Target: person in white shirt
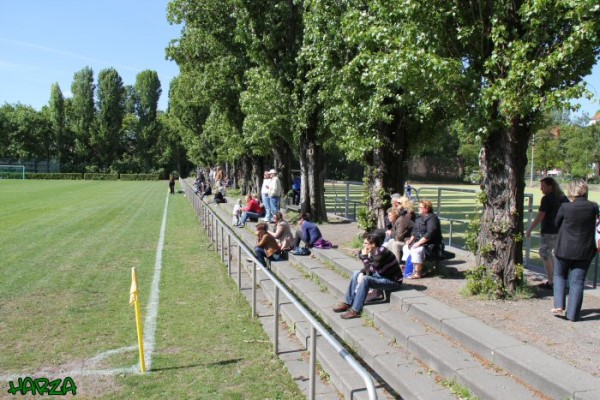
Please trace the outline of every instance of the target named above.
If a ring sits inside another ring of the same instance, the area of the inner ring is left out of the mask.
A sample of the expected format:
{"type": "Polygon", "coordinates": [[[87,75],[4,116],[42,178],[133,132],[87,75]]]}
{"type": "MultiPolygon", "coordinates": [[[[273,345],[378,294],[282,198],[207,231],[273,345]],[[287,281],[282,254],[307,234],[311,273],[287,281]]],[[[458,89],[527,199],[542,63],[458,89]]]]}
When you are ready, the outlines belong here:
{"type": "Polygon", "coordinates": [[[280,201],[282,193],[282,189],[281,182],[279,178],[275,169],[271,169],[269,172],[270,180],[268,190],[268,194],[270,205],[269,210],[267,213],[267,220],[270,222],[274,222],[273,219],[274,214],[279,211],[280,201]]]}
{"type": "Polygon", "coordinates": [[[269,171],[265,171],[263,175],[263,181],[261,189],[261,200],[266,212],[265,217],[261,220],[266,221],[270,221],[273,217],[270,209],[269,192],[269,185],[271,180],[270,178],[269,171]]]}

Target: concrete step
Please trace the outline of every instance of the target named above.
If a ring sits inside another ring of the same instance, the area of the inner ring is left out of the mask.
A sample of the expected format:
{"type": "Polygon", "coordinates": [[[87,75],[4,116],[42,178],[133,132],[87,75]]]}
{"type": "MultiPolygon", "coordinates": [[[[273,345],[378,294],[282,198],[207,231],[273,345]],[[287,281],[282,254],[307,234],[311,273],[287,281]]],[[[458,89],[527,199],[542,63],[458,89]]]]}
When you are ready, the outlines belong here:
{"type": "MultiPolygon", "coordinates": [[[[523,382],[547,396],[554,398],[570,398],[585,399],[600,398],[600,379],[552,357],[529,345],[523,343],[418,291],[404,289],[391,294],[389,303],[365,306],[364,313],[373,321],[368,329],[383,335],[397,346],[417,357],[432,370],[448,379],[452,379],[468,387],[474,394],[483,398],[532,398],[536,393],[518,382],[523,382]],[[499,368],[484,368],[485,363],[499,368]]],[[[312,249],[313,257],[297,257],[290,254],[290,263],[273,263],[273,267],[287,284],[329,325],[336,334],[344,339],[369,365],[394,391],[403,392],[405,396],[416,396],[417,391],[402,387],[403,382],[394,382],[394,374],[386,374],[380,361],[394,352],[369,358],[368,350],[361,347],[367,345],[368,339],[360,340],[348,331],[359,332],[355,323],[350,325],[328,310],[344,296],[350,274],[361,267],[361,263],[334,249],[326,250],[312,249]],[[292,264],[302,269],[292,272],[292,264]]]]}

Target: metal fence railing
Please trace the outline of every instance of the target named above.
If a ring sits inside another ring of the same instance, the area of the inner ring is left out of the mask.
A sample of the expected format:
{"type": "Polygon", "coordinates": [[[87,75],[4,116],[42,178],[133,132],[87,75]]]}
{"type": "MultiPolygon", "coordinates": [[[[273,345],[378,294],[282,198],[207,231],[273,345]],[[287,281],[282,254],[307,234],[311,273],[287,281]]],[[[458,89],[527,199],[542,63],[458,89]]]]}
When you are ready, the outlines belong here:
{"type": "MultiPolygon", "coordinates": [[[[278,321],[280,313],[280,292],[284,295],[306,319],[311,324],[309,376],[309,399],[315,399],[317,342],[317,333],[331,345],[342,359],[362,378],[365,384],[369,399],[377,399],[373,377],[365,369],[313,316],[270,270],[262,265],[256,257],[254,253],[208,205],[195,194],[193,188],[186,180],[180,179],[180,183],[187,197],[191,202],[203,228],[219,254],[223,263],[227,254],[228,275],[232,276],[232,247],[237,247],[237,263],[238,291],[242,289],[241,279],[242,273],[242,250],[245,257],[252,260],[251,276],[252,284],[252,317],[257,317],[256,307],[257,295],[257,269],[261,270],[274,285],[274,320],[278,321]]],[[[274,322],[274,353],[279,355],[279,324],[274,322]]]]}

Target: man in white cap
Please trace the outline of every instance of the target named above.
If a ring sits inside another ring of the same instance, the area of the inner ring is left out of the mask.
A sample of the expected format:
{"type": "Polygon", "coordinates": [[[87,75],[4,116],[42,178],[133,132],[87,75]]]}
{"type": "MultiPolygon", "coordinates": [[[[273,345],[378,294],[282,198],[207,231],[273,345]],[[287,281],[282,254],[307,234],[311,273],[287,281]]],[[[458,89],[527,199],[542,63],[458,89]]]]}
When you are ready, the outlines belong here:
{"type": "Polygon", "coordinates": [[[280,202],[282,191],[281,183],[278,177],[277,172],[274,168],[269,171],[270,181],[268,191],[269,200],[270,204],[270,211],[269,222],[274,222],[273,219],[274,214],[279,211],[280,202]]]}

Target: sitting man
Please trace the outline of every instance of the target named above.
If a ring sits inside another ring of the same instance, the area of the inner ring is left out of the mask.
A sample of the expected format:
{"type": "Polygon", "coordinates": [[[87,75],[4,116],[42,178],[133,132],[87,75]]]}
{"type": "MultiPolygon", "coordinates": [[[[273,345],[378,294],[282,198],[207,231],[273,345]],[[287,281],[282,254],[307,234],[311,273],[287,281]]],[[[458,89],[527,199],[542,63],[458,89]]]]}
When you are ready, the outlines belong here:
{"type": "Polygon", "coordinates": [[[310,221],[310,214],[304,213],[300,215],[298,222],[300,225],[300,229],[296,231],[294,242],[294,249],[299,247],[301,241],[304,242],[306,247],[313,247],[314,243],[322,237],[322,235],[317,225],[311,222],[310,221]]]}
{"type": "Polygon", "coordinates": [[[345,312],[341,315],[341,319],[359,318],[370,289],[374,289],[391,290],[399,288],[402,283],[403,274],[397,259],[393,253],[382,245],[382,236],[370,233],[366,235],[363,244],[364,246],[359,255],[364,265],[363,269],[354,272],[345,296],[345,301],[334,308],[333,311],[337,313],[345,312]]]}

